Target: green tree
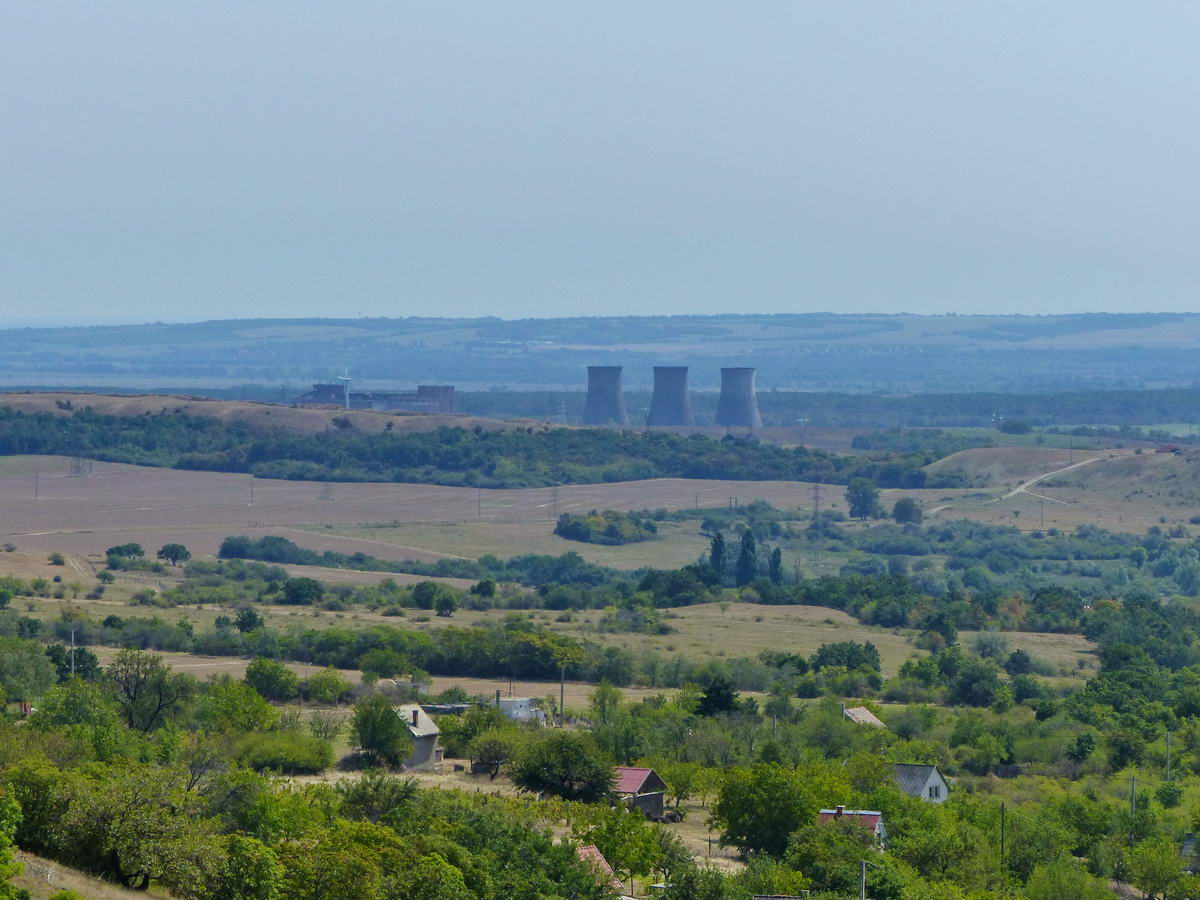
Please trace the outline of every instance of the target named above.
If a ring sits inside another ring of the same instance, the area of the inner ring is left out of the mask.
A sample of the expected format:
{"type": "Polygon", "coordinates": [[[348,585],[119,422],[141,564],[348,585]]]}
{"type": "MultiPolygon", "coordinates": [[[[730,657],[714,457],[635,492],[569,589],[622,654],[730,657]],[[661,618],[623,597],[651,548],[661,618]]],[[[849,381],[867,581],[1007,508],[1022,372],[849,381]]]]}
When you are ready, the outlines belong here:
{"type": "Polygon", "coordinates": [[[721,675],[714,675],[704,689],[697,710],[697,714],[703,716],[714,716],[724,712],[730,712],[737,708],[739,694],[734,688],[732,681],[728,677],[721,675]]]}
{"type": "Polygon", "coordinates": [[[904,497],[896,501],[893,507],[892,516],[897,523],[906,524],[919,524],[922,520],[924,514],[921,506],[914,498],[904,497]]]}
{"type": "Polygon", "coordinates": [[[319,602],[323,594],[323,588],[320,582],[314,579],[306,577],[287,578],[283,586],[283,602],[292,605],[311,605],[319,602]]]}
{"type": "Polygon", "coordinates": [[[80,725],[103,728],[116,728],[119,723],[119,711],[110,696],[99,686],[76,677],[68,680],[50,689],[41,700],[30,724],[37,728],[67,727],[80,725]]]}
{"type": "Polygon", "coordinates": [[[614,775],[612,766],[604,759],[592,740],[585,735],[566,731],[555,731],[525,746],[511,767],[511,776],[514,783],[523,790],[552,794],[563,799],[593,802],[600,800],[611,791],[614,775]]]}
{"type": "Polygon", "coordinates": [[[172,671],[159,656],[139,650],[120,650],[105,671],[106,679],[110,686],[126,723],[131,729],[149,732],[163,726],[195,693],[196,684],[193,678],[172,671]]]}
{"type": "Polygon", "coordinates": [[[321,703],[334,704],[351,689],[352,685],[332,665],[327,667],[305,679],[302,685],[302,692],[308,698],[321,703]]]}
{"type": "Polygon", "coordinates": [[[497,592],[497,583],[495,579],[490,577],[484,577],[469,589],[471,594],[486,598],[491,598],[495,596],[497,592]]]}
{"type": "Polygon", "coordinates": [[[776,764],[761,764],[750,768],[738,768],[728,772],[713,806],[710,824],[720,829],[722,843],[748,853],[764,853],[781,858],[787,846],[788,837],[800,827],[815,819],[819,808],[803,778],[791,768],[776,764]]]}
{"type": "Polygon", "coordinates": [[[1139,888],[1152,898],[1166,898],[1184,877],[1183,863],[1176,845],[1170,839],[1163,837],[1154,837],[1139,843],[1130,851],[1129,860],[1132,882],[1139,888]]]}
{"type": "Polygon", "coordinates": [[[442,591],[442,585],[431,581],[422,581],[413,586],[411,593],[413,602],[418,608],[426,610],[433,610],[438,596],[442,591]]]}
{"type": "Polygon", "coordinates": [[[770,556],[768,574],[769,579],[772,583],[778,585],[783,583],[783,572],[782,553],[781,548],[775,546],[770,556]]]}
{"type": "Polygon", "coordinates": [[[711,566],[716,572],[719,577],[723,576],[725,572],[727,564],[727,546],[723,533],[718,531],[712,539],[710,546],[709,561],[711,566]]]}
{"type": "Polygon", "coordinates": [[[272,849],[254,837],[232,833],[225,838],[225,853],[223,862],[210,879],[207,886],[210,897],[225,900],[278,900],[284,877],[283,867],[272,849]]]}
{"type": "Polygon", "coordinates": [[[70,802],[62,818],[60,832],[69,860],[104,877],[115,879],[125,887],[145,890],[153,880],[182,893],[203,882],[204,873],[216,867],[221,855],[213,821],[202,818],[200,796],[187,790],[187,774],[185,769],[126,763],[120,767],[94,768],[70,783],[70,802]]]}
{"type": "Polygon", "coordinates": [[[400,717],[387,698],[377,693],[360,700],[356,705],[351,723],[351,732],[356,748],[379,765],[397,766],[412,753],[411,737],[407,725],[400,717]]]}
{"type": "Polygon", "coordinates": [[[0,638],[0,689],[9,701],[31,702],[44,694],[56,681],[56,669],[39,643],[15,637],[0,638]]]}
{"type": "Polygon", "coordinates": [[[144,551],[141,545],[136,543],[128,543],[111,547],[106,550],[106,556],[132,559],[144,557],[144,551]]]}
{"type": "Polygon", "coordinates": [[[278,712],[261,694],[248,684],[227,678],[212,684],[201,698],[197,715],[198,722],[211,731],[245,732],[266,730],[272,728],[278,720],[278,712]]]}
{"type": "Polygon", "coordinates": [[[358,660],[358,667],[362,672],[374,674],[380,678],[393,678],[409,670],[410,667],[405,657],[393,650],[386,648],[376,648],[369,651],[358,660]]]}
{"type": "Polygon", "coordinates": [[[4,788],[0,786],[0,900],[16,900],[23,895],[11,884],[13,878],[22,872],[22,866],[16,859],[15,852],[14,837],[22,817],[21,807],[15,797],[4,788]]]}
{"type": "Polygon", "coordinates": [[[879,492],[875,485],[867,478],[855,478],[850,481],[846,491],[846,498],[850,515],[855,518],[866,519],[877,515],[879,508],[879,492]]]}
{"type": "Polygon", "coordinates": [[[622,695],[620,690],[607,681],[603,681],[589,694],[589,708],[594,722],[601,725],[610,723],[620,708],[622,700],[622,695]]]}
{"type": "Polygon", "coordinates": [[[397,882],[400,892],[396,895],[411,900],[473,900],[476,896],[465,884],[462,871],[452,865],[442,855],[434,853],[419,858],[414,865],[398,873],[397,882]]]}
{"type": "Polygon", "coordinates": [[[756,541],[752,530],[748,528],[743,534],[740,543],[739,552],[735,574],[735,581],[738,586],[749,585],[758,575],[758,559],[756,541]]]}
{"type": "Polygon", "coordinates": [[[266,699],[277,702],[285,702],[297,696],[299,692],[299,678],[297,674],[282,663],[259,656],[249,664],[243,679],[266,699]]]}
{"type": "Polygon", "coordinates": [[[339,782],[335,788],[342,802],[342,813],[351,820],[377,823],[387,818],[415,799],[419,793],[417,782],[412,778],[398,778],[381,769],[366,770],[357,780],[339,782]]]}
{"type": "Polygon", "coordinates": [[[457,596],[450,590],[443,589],[438,594],[435,600],[435,604],[436,614],[441,617],[451,617],[457,608],[458,604],[457,596]]]}
{"type": "Polygon", "coordinates": [[[234,620],[234,625],[240,633],[247,633],[263,627],[265,623],[263,617],[251,607],[244,607],[239,609],[234,620]]]}
{"type": "Polygon", "coordinates": [[[1083,867],[1069,859],[1035,866],[1022,895],[1029,900],[1112,900],[1113,895],[1104,881],[1089,874],[1083,867]]]}
{"type": "Polygon", "coordinates": [[[157,558],[176,566],[191,559],[192,555],[186,546],[178,543],[167,543],[162,546],[157,553],[157,558]]]}
{"type": "Polygon", "coordinates": [[[483,732],[472,740],[468,748],[468,755],[472,762],[488,772],[490,780],[494,780],[503,766],[510,762],[519,750],[522,733],[513,727],[495,728],[483,732]]]}
{"type": "Polygon", "coordinates": [[[101,673],[98,659],[94,653],[83,647],[69,648],[59,642],[46,647],[45,653],[55,667],[58,681],[63,682],[74,676],[87,681],[96,681],[101,673]]]}

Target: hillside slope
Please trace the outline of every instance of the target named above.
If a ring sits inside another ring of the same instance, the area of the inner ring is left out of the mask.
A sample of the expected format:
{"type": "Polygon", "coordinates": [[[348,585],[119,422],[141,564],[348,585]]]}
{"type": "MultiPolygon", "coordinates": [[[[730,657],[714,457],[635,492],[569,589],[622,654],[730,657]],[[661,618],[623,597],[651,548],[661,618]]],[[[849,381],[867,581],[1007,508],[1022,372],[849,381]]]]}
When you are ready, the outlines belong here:
{"type": "Polygon", "coordinates": [[[529,421],[504,421],[461,415],[439,415],[340,409],[336,407],[295,407],[243,401],[221,400],[171,395],[116,395],[75,392],[18,392],[0,394],[0,406],[27,412],[44,412],[66,416],[86,406],[106,415],[133,416],[170,412],[179,415],[197,416],[228,422],[243,422],[252,426],[279,428],[305,434],[321,433],[329,429],[334,418],[349,420],[354,429],[366,433],[377,433],[388,430],[413,433],[429,431],[444,426],[496,430],[540,424],[529,421]]]}

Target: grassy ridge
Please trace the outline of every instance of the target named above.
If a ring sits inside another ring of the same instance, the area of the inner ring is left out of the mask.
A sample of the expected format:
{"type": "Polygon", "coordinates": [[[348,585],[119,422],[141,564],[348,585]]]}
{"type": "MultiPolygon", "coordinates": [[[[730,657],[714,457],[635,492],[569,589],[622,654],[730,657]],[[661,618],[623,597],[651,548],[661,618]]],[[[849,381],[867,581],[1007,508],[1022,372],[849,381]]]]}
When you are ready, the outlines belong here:
{"type": "Polygon", "coordinates": [[[515,488],[624,481],[662,477],[741,480],[795,480],[842,484],[861,476],[885,487],[926,487],[923,467],[938,457],[932,452],[853,457],[800,448],[785,448],[752,440],[598,429],[532,428],[492,432],[481,429],[440,428],[432,432],[365,434],[347,426],[316,435],[261,429],[168,411],[131,416],[105,415],[85,407],[66,416],[0,409],[0,454],[51,454],[84,456],[108,461],[199,470],[250,473],[259,477],[304,480],[409,482],[499,488],[515,488]]]}

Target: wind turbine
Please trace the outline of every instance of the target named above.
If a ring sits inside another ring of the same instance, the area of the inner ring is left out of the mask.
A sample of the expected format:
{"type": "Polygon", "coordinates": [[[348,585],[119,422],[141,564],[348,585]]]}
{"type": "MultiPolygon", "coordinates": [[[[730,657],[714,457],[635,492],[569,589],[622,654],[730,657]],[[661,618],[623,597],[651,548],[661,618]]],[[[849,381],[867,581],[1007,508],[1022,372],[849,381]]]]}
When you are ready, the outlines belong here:
{"type": "Polygon", "coordinates": [[[347,366],[344,375],[337,376],[337,380],[343,383],[344,403],[345,410],[350,410],[350,385],[352,381],[349,375],[349,370],[347,366]]]}

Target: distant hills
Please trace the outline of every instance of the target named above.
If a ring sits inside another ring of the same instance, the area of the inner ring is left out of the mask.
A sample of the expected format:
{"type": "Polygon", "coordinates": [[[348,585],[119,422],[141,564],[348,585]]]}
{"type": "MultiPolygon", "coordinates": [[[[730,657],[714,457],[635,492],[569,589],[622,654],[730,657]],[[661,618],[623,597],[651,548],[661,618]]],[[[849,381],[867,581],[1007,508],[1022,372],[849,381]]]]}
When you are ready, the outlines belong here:
{"type": "Polygon", "coordinates": [[[1012,392],[1193,387],[1200,371],[1200,314],[1095,314],[1052,316],[958,316],[800,314],[532,319],[259,319],[73,328],[17,328],[0,331],[0,385],[213,390],[249,384],[279,400],[348,368],[362,388],[404,387],[419,383],[453,383],[463,390],[578,390],[583,384],[586,364],[625,365],[625,385],[633,391],[649,387],[652,364],[690,364],[693,390],[716,390],[721,365],[757,365],[760,389],[908,393],[988,391],[1012,392]]]}

